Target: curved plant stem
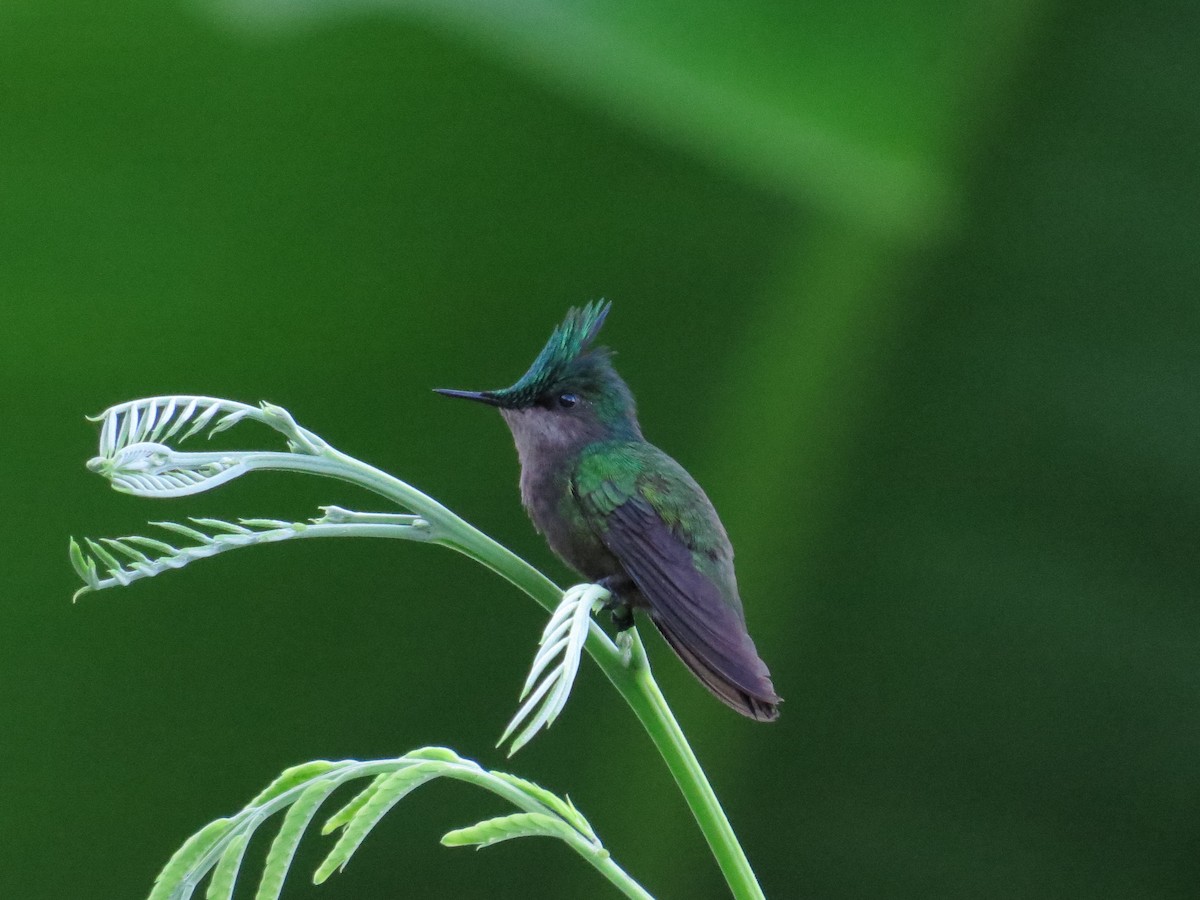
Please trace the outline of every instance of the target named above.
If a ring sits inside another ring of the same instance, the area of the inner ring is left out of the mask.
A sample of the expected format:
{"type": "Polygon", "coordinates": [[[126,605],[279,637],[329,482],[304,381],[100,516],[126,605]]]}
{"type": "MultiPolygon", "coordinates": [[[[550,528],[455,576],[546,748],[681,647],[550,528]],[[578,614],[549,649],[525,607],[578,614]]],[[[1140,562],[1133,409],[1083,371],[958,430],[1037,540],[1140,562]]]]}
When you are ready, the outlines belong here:
{"type": "MultiPolygon", "coordinates": [[[[645,649],[635,629],[631,629],[631,652],[627,657],[595,622],[591,622],[586,649],[633,710],[666,763],[708,843],[736,900],[764,900],[764,895],[731,826],[690,745],[652,675],[645,649]]],[[[531,565],[427,495],[391,475],[324,444],[317,454],[287,453],[256,453],[246,455],[247,468],[301,471],[336,478],[367,488],[426,520],[433,529],[429,541],[455,549],[491,569],[528,594],[549,611],[554,611],[562,597],[562,589],[531,565]]]]}
{"type": "Polygon", "coordinates": [[[562,838],[569,844],[620,891],[633,900],[655,900],[652,896],[614,861],[608,853],[597,853],[582,836],[568,833],[562,838]]]}
{"type": "Polygon", "coordinates": [[[632,669],[634,684],[631,688],[614,680],[614,684],[632,708],[662,756],[701,828],[735,898],[750,898],[765,899],[756,877],[720,803],[690,745],[651,672],[640,636],[634,635],[632,669]]]}

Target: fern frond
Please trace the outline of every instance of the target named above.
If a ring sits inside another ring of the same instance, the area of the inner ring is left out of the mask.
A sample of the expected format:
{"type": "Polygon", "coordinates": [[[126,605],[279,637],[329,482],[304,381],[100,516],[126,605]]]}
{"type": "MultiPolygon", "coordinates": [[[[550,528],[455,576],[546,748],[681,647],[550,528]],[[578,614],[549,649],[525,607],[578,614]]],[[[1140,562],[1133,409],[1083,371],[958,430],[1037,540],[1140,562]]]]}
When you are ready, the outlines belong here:
{"type": "Polygon", "coordinates": [[[227,453],[181,453],[159,443],[139,443],[121,449],[109,457],[96,457],[89,461],[88,468],[108,479],[113,488],[120,492],[142,497],[175,498],[204,492],[232,480],[248,471],[251,454],[243,452],[227,453]]]}
{"type": "Polygon", "coordinates": [[[181,568],[196,560],[213,556],[228,550],[255,544],[275,542],[299,536],[307,526],[303,523],[290,523],[287,527],[258,530],[237,526],[240,530],[234,531],[233,523],[192,519],[217,533],[211,534],[175,523],[151,523],[167,531],[178,533],[196,543],[190,546],[177,547],[164,541],[136,535],[98,541],[84,539],[90,555],[72,538],[70,544],[70,556],[76,571],[84,581],[84,586],[76,592],[74,599],[86,592],[127,585],[137,580],[155,576],[167,571],[181,568]],[[104,544],[132,561],[124,562],[106,549],[104,544]],[[157,555],[150,556],[138,550],[139,546],[150,550],[157,555]]]}
{"type": "Polygon", "coordinates": [[[341,786],[357,779],[372,778],[371,785],[326,823],[342,831],[338,840],[313,877],[318,883],[344,866],[381,818],[405,796],[420,785],[439,778],[452,778],[481,786],[515,806],[518,812],[447,833],[441,841],[448,846],[484,846],[519,837],[548,836],[563,840],[631,897],[648,900],[649,895],[616,866],[585,820],[568,802],[536,785],[507,774],[487,770],[443,747],[417,750],[396,759],[373,761],[318,761],[289,769],[237,814],[217,820],[188,840],[169,862],[157,879],[149,900],[188,900],[206,876],[209,880],[206,896],[211,900],[227,900],[233,896],[246,849],[260,825],[279,811],[287,810],[269,850],[255,894],[256,900],[278,900],[299,843],[323,802],[341,786]]]}
{"type": "Polygon", "coordinates": [[[560,797],[534,783],[507,773],[493,772],[495,776],[536,798],[569,822],[582,834],[595,843],[599,843],[598,839],[587,821],[570,800],[569,796],[560,797]]]}
{"type": "Polygon", "coordinates": [[[173,900],[189,897],[196,884],[211,867],[203,865],[214,847],[220,845],[222,840],[235,826],[234,819],[220,818],[210,823],[186,841],[182,847],[174,854],[157,877],[152,891],[149,896],[150,900],[173,900]]]}
{"type": "Polygon", "coordinates": [[[137,535],[95,540],[85,538],[86,551],[74,538],[70,538],[69,555],[72,565],[84,584],[75,594],[73,600],[87,592],[128,585],[135,581],[181,568],[196,560],[211,557],[229,550],[300,538],[360,536],[365,537],[388,537],[424,541],[431,540],[432,532],[427,522],[413,515],[388,515],[382,520],[375,514],[360,514],[339,508],[332,520],[328,515],[306,522],[289,522],[272,519],[243,519],[233,522],[209,518],[192,518],[188,520],[201,528],[170,522],[149,523],[191,541],[190,545],[176,546],[163,540],[137,535]]]}
{"type": "Polygon", "coordinates": [[[309,785],[319,781],[321,776],[339,767],[342,763],[323,760],[317,760],[293,766],[286,770],[251,800],[249,806],[262,806],[297,787],[309,785]]]}
{"type": "Polygon", "coordinates": [[[219,861],[212,874],[206,894],[206,900],[232,900],[235,885],[252,832],[248,831],[239,834],[228,843],[220,857],[219,861]]]}
{"type": "Polygon", "coordinates": [[[578,670],[580,659],[590,626],[592,612],[608,598],[609,592],[598,584],[580,584],[567,589],[560,604],[544,629],[531,670],[523,686],[520,698],[523,702],[497,743],[502,745],[527,718],[529,723],[515,736],[509,751],[510,757],[529,741],[539,730],[552,724],[565,706],[578,670]]]}
{"type": "Polygon", "coordinates": [[[562,831],[564,824],[561,820],[538,813],[516,813],[482,821],[472,826],[453,830],[444,835],[441,842],[444,846],[452,847],[461,846],[474,846],[479,849],[514,838],[534,836],[563,837],[562,831]]]}
{"type": "Polygon", "coordinates": [[[300,427],[285,409],[266,403],[255,406],[225,399],[190,395],[175,395],[139,399],[114,406],[90,420],[102,422],[97,456],[88,461],[88,468],[108,478],[117,491],[148,497],[179,497],[206,491],[243,474],[257,464],[261,467],[276,453],[263,451],[203,452],[183,453],[169,445],[181,443],[194,435],[207,432],[209,438],[248,418],[262,423],[286,436],[289,452],[310,455],[321,453],[328,445],[316,435],[300,427]]]}
{"type": "Polygon", "coordinates": [[[89,421],[102,422],[99,444],[99,456],[111,459],[123,450],[140,443],[163,443],[174,438],[179,443],[202,431],[212,423],[209,436],[229,428],[246,417],[262,420],[262,410],[255,406],[218,398],[190,395],[175,395],[139,399],[112,406],[97,416],[89,417],[89,421]]]}
{"type": "Polygon", "coordinates": [[[367,787],[363,789],[324,823],[321,829],[321,835],[327,835],[349,823],[374,795],[390,775],[383,774],[376,777],[367,787]]]}
{"type": "Polygon", "coordinates": [[[446,774],[446,763],[435,761],[420,761],[394,773],[381,783],[341,829],[341,833],[335,845],[313,875],[313,883],[322,884],[335,871],[344,871],[345,867],[371,831],[393,806],[422,784],[446,774]]]}
{"type": "Polygon", "coordinates": [[[254,900],[278,900],[288,871],[301,838],[321,805],[331,792],[338,787],[338,782],[316,781],[303,791],[296,802],[290,807],[268,853],[254,900]]]}

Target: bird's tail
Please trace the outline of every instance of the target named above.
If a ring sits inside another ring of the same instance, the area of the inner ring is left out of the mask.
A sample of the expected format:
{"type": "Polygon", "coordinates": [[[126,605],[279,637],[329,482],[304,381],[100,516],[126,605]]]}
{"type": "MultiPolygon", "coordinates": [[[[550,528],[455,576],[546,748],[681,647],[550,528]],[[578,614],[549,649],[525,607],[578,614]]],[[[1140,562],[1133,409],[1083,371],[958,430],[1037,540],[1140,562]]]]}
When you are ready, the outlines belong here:
{"type": "Polygon", "coordinates": [[[652,609],[649,616],[665,639],[681,660],[716,697],[739,713],[757,721],[772,721],[778,718],[781,699],[775,693],[767,667],[758,656],[752,640],[743,630],[736,658],[726,654],[707,654],[703,651],[714,649],[702,643],[694,651],[673,626],[673,616],[657,614],[652,609]]]}

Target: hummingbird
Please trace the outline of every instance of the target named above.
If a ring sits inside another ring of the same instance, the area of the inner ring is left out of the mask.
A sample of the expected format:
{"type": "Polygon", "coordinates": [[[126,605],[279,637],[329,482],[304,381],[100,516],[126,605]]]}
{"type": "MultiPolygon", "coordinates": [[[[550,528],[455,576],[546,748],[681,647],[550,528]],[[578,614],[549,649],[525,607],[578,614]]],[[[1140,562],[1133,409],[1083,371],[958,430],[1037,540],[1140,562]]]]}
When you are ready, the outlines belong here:
{"type": "Polygon", "coordinates": [[[643,610],[681,660],[716,697],[741,714],[761,722],[777,719],[780,700],[746,627],[734,571],[732,545],[711,501],[690,474],[676,460],[643,438],[632,393],[612,364],[612,350],[593,345],[612,305],[605,301],[570,309],[526,373],[508,389],[482,391],[436,389],[437,393],[497,407],[512,433],[520,462],[520,494],[526,511],[555,554],[572,569],[610,591],[608,604],[618,631],[632,627],[634,610],[643,610]]]}

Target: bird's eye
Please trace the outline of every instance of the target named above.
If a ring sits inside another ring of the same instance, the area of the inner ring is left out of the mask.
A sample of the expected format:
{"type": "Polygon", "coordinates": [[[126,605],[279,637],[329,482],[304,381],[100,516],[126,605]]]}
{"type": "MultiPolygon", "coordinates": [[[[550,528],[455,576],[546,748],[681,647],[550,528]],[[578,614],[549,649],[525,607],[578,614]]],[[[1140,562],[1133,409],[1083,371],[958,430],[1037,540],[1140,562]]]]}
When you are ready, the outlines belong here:
{"type": "Polygon", "coordinates": [[[563,393],[558,398],[558,403],[560,407],[565,408],[573,407],[578,401],[578,397],[572,393],[563,393]]]}

